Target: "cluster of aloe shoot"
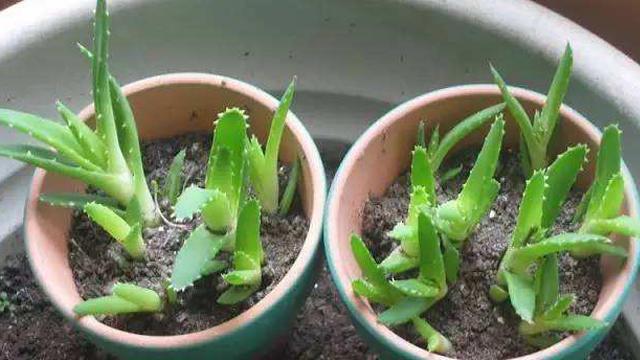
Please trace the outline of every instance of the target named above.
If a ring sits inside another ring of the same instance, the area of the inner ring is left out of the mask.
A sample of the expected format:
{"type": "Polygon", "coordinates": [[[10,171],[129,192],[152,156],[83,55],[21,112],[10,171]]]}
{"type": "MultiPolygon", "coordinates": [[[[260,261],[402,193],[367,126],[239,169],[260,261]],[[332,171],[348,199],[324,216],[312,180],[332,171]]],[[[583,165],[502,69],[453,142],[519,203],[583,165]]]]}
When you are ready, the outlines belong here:
{"type": "MultiPolygon", "coordinates": [[[[254,135],[250,140],[247,135],[247,116],[237,108],[228,109],[220,114],[215,127],[214,140],[208,164],[205,188],[193,186],[184,189],[183,168],[186,154],[183,150],[174,158],[162,190],[154,189],[154,197],[146,181],[135,120],[129,103],[107,65],[108,54],[109,22],[106,0],[97,0],[92,52],[79,44],[81,52],[92,64],[92,91],[95,108],[95,130],[86,124],[68,108],[58,101],[57,108],[66,125],[19,111],[0,109],[0,124],[19,130],[46,144],[50,148],[30,145],[0,145],[0,155],[19,160],[37,167],[73,178],[93,187],[101,194],[55,193],[41,195],[40,200],[52,205],[80,209],[117,241],[132,260],[144,261],[146,253],[142,230],[159,224],[161,219],[171,224],[161,212],[158,205],[158,196],[164,196],[174,207],[174,219],[179,222],[200,212],[203,222],[187,238],[177,256],[172,277],[163,283],[168,303],[176,302],[176,292],[185,289],[200,277],[225,270],[230,265],[214,257],[222,249],[233,251],[232,269],[222,276],[231,287],[217,299],[219,303],[232,304],[243,300],[259,288],[261,281],[261,264],[264,258],[260,237],[260,212],[286,214],[292,204],[300,170],[299,160],[293,166],[284,194],[280,199],[278,184],[278,152],[294,90],[294,81],[289,85],[273,117],[265,153],[254,135]],[[247,194],[250,186],[257,199],[250,199],[247,194]]],[[[111,315],[123,313],[160,311],[164,305],[156,291],[120,282],[114,286],[111,295],[85,301],[74,308],[78,315],[111,315]]]]}
{"type": "MultiPolygon", "coordinates": [[[[533,122],[495,69],[491,67],[495,80],[501,91],[507,108],[518,124],[521,133],[520,150],[521,167],[527,180],[516,223],[508,247],[500,263],[495,284],[487,295],[496,302],[508,301],[522,321],[518,331],[531,343],[543,347],[556,342],[560,332],[589,330],[605,326],[605,322],[583,315],[568,312],[575,299],[574,294],[560,294],[558,254],[564,252],[580,257],[602,254],[625,257],[625,249],[615,245],[607,236],[613,233],[634,237],[640,237],[640,221],[620,213],[624,197],[624,184],[621,166],[620,130],[614,124],[605,129],[598,153],[595,179],[577,209],[574,219],[582,224],[576,233],[552,234],[553,226],[572,187],[587,160],[588,146],[580,144],[570,147],[549,165],[548,145],[559,117],[559,111],[568,86],[572,63],[571,47],[567,46],[541,112],[535,113],[533,122]]],[[[429,145],[425,147],[424,126],[420,126],[411,164],[411,193],[407,218],[387,234],[401,243],[378,265],[360,238],[353,234],[351,241],[354,256],[362,271],[363,277],[352,282],[353,291],[371,301],[389,307],[377,317],[381,323],[391,326],[411,321],[415,329],[424,339],[429,351],[445,353],[451,350],[451,342],[419,316],[447,294],[447,286],[457,281],[461,247],[491,207],[499,191],[499,183],[493,179],[500,153],[504,124],[500,112],[505,105],[501,104],[484,110],[462,121],[440,142],[437,130],[433,132],[429,145]],[[434,174],[444,157],[454,144],[492,116],[496,117],[467,180],[457,198],[441,204],[436,203],[434,174]],[[407,279],[407,271],[418,268],[417,278],[407,279]]]]}

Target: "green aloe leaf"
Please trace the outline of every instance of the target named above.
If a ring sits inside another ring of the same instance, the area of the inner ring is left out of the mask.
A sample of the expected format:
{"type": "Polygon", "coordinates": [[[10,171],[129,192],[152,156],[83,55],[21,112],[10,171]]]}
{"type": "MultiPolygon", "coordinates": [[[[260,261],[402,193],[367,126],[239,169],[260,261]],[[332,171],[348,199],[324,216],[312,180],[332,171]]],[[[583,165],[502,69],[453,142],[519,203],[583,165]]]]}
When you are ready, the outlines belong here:
{"type": "Polygon", "coordinates": [[[507,269],[519,274],[523,274],[533,262],[542,257],[547,255],[564,251],[575,251],[588,254],[595,253],[612,254],[610,255],[626,257],[626,250],[620,247],[613,245],[609,239],[599,235],[575,233],[564,233],[544,240],[536,243],[519,248],[513,250],[510,257],[505,260],[507,269]]]}
{"type": "Polygon", "coordinates": [[[542,318],[548,320],[552,319],[556,319],[569,310],[570,306],[572,305],[575,300],[575,296],[572,294],[564,295],[559,297],[543,314],[542,318]]]}
{"type": "Polygon", "coordinates": [[[434,299],[410,297],[406,297],[393,305],[378,316],[378,321],[385,325],[390,326],[402,324],[412,320],[414,318],[420,316],[423,312],[427,310],[435,303],[434,299]]]}
{"type": "Polygon", "coordinates": [[[97,203],[89,203],[84,206],[84,210],[90,218],[108,232],[116,241],[120,243],[127,252],[134,258],[139,259],[144,257],[145,249],[145,245],[141,235],[141,230],[139,224],[128,224],[126,220],[121,217],[108,207],[97,203]]]}
{"type": "Polygon", "coordinates": [[[551,137],[556,126],[557,120],[559,116],[559,111],[568,88],[570,75],[571,75],[573,59],[572,56],[572,49],[568,43],[561,59],[549,89],[546,100],[539,118],[533,123],[534,130],[540,137],[544,145],[548,144],[551,137]]]}
{"type": "Polygon", "coordinates": [[[85,205],[94,202],[109,207],[120,216],[124,216],[124,212],[118,208],[119,204],[115,199],[108,197],[91,194],[77,193],[48,193],[39,195],[39,200],[53,206],[65,207],[77,209],[83,209],[85,205]]]}
{"type": "Polygon", "coordinates": [[[260,237],[260,226],[261,222],[260,215],[260,207],[258,202],[252,199],[246,203],[240,213],[238,221],[238,225],[236,232],[235,249],[236,253],[241,252],[247,255],[251,261],[250,263],[234,261],[234,266],[236,270],[260,270],[260,265],[264,258],[264,253],[260,237]]]}
{"type": "MultiPolygon", "coordinates": [[[[427,148],[427,152],[430,159],[434,159],[433,158],[438,149],[440,143],[440,139],[439,124],[436,124],[432,131],[430,139],[428,146],[423,144],[419,145],[427,148]]],[[[421,122],[421,125],[424,125],[423,122],[421,122]]],[[[423,132],[424,130],[424,126],[423,127],[423,132]]]]}
{"type": "Polygon", "coordinates": [[[505,109],[505,104],[501,103],[482,110],[464,119],[458,123],[440,140],[437,150],[434,155],[431,164],[434,172],[438,170],[442,162],[451,149],[464,138],[501,113],[505,109]]]}
{"type": "Polygon", "coordinates": [[[544,172],[539,170],[534,172],[533,176],[526,182],[526,186],[520,206],[516,224],[510,244],[510,248],[518,248],[524,246],[530,234],[540,228],[541,224],[541,217],[543,208],[545,188],[545,177],[544,172]]]}
{"type": "Polygon", "coordinates": [[[620,214],[620,210],[624,200],[624,181],[621,173],[618,173],[612,176],[603,194],[602,200],[599,209],[596,210],[593,216],[594,218],[605,219],[609,219],[615,217],[620,214]]]}
{"type": "Polygon", "coordinates": [[[446,291],[446,276],[444,262],[440,247],[440,240],[429,215],[423,212],[419,216],[419,246],[420,250],[419,279],[425,282],[433,282],[438,288],[442,292],[446,291]]]}
{"type": "Polygon", "coordinates": [[[419,317],[416,317],[411,320],[416,330],[427,343],[427,348],[430,352],[434,352],[444,354],[449,352],[452,350],[452,346],[449,340],[433,328],[428,322],[423,319],[419,317]]]}
{"type": "Polygon", "coordinates": [[[404,272],[418,267],[419,261],[419,257],[411,257],[407,255],[403,252],[401,247],[397,247],[380,263],[379,267],[383,269],[384,273],[389,274],[395,274],[404,272]]]}
{"type": "Polygon", "coordinates": [[[195,185],[191,185],[179,196],[174,208],[174,217],[179,221],[190,218],[195,214],[201,212],[206,204],[213,201],[217,198],[225,196],[219,190],[205,189],[200,188],[195,185]]]}
{"type": "Polygon", "coordinates": [[[411,171],[411,183],[414,188],[419,186],[425,189],[429,197],[429,204],[435,204],[436,199],[435,184],[435,180],[433,172],[427,156],[427,152],[425,148],[419,146],[414,149],[412,158],[411,171]]]}
{"type": "Polygon", "coordinates": [[[511,303],[516,313],[526,322],[532,322],[536,303],[534,283],[529,279],[521,275],[505,272],[504,274],[508,286],[508,290],[511,303]]]}
{"type": "Polygon", "coordinates": [[[83,150],[83,154],[89,158],[92,162],[102,168],[106,166],[107,159],[106,155],[107,149],[102,141],[87,124],[61,102],[57,101],[56,106],[59,114],[64,120],[83,150]]]}
{"type": "Polygon", "coordinates": [[[582,331],[599,329],[608,326],[605,322],[583,315],[572,315],[574,314],[548,320],[540,320],[532,324],[525,323],[521,323],[519,329],[520,333],[527,335],[533,335],[549,331],[582,331]]]}
{"type": "Polygon", "coordinates": [[[462,165],[460,165],[449,169],[443,173],[440,177],[440,183],[444,183],[458,176],[461,172],[463,168],[462,165]]]}
{"type": "Polygon", "coordinates": [[[284,192],[280,201],[278,213],[282,216],[284,216],[288,214],[294,199],[295,194],[298,182],[300,177],[301,167],[301,162],[299,158],[296,158],[290,171],[289,176],[284,192]]]}
{"type": "Polygon", "coordinates": [[[546,256],[536,272],[537,287],[536,304],[536,313],[542,313],[551,306],[558,300],[559,292],[559,268],[556,254],[551,254],[546,256]]]}
{"type": "Polygon", "coordinates": [[[112,293],[117,296],[134,303],[141,307],[143,310],[150,311],[156,311],[162,307],[162,303],[160,297],[155,291],[131,284],[127,283],[116,283],[112,289],[112,293]]]}
{"type": "Polygon", "coordinates": [[[544,200],[542,212],[542,220],[541,224],[543,228],[550,228],[555,221],[569,192],[575,181],[586,159],[587,149],[586,145],[579,145],[570,148],[558,157],[548,168],[545,174],[547,178],[546,181],[547,187],[544,194],[544,200]]]}
{"type": "Polygon", "coordinates": [[[428,285],[424,282],[418,279],[407,279],[405,280],[397,280],[391,281],[391,284],[397,289],[405,295],[415,297],[425,298],[434,297],[440,293],[440,289],[436,286],[428,285]]]}
{"type": "Polygon", "coordinates": [[[361,270],[365,279],[374,286],[379,289],[386,299],[386,303],[394,303],[403,296],[401,292],[396,289],[388,282],[382,269],[377,264],[361,238],[354,234],[351,237],[351,246],[353,255],[361,270]]]}
{"type": "Polygon", "coordinates": [[[186,153],[185,149],[182,149],[173,159],[168,172],[166,180],[165,180],[163,192],[169,201],[170,205],[175,205],[182,189],[182,185],[183,177],[182,175],[186,153]]]}
{"type": "Polygon", "coordinates": [[[456,247],[447,239],[443,239],[444,247],[443,259],[446,277],[448,284],[452,284],[456,282],[458,278],[459,269],[460,265],[460,256],[458,251],[456,247]]]}
{"type": "Polygon", "coordinates": [[[246,299],[254,293],[258,288],[254,286],[232,286],[217,298],[217,303],[224,305],[231,305],[236,304],[246,299]]]}
{"type": "Polygon", "coordinates": [[[261,277],[260,270],[235,270],[225,274],[221,276],[228,283],[232,285],[238,286],[247,285],[259,285],[261,281],[261,277]]]}
{"type": "Polygon", "coordinates": [[[132,284],[121,283],[117,283],[112,290],[113,295],[96,298],[87,300],[75,306],[73,310],[78,316],[95,315],[115,315],[128,313],[145,312],[159,312],[162,308],[162,302],[160,297],[155,291],[137,286],[132,284]]]}
{"type": "Polygon", "coordinates": [[[388,306],[392,306],[394,302],[389,302],[389,298],[385,295],[383,291],[364,279],[357,279],[351,282],[352,288],[354,292],[358,295],[366,298],[370,301],[376,303],[382,304],[388,306]]]}
{"type": "Polygon", "coordinates": [[[585,215],[586,221],[590,220],[602,205],[604,194],[611,178],[620,172],[621,160],[621,151],[620,138],[621,132],[616,125],[609,125],[604,130],[597,158],[596,169],[596,176],[590,190],[590,201],[585,215]]]}
{"type": "Polygon", "coordinates": [[[207,276],[216,273],[220,272],[228,267],[228,264],[224,261],[214,259],[207,261],[207,262],[203,267],[201,270],[201,275],[203,276],[207,276]]]}
{"type": "Polygon", "coordinates": [[[216,255],[228,240],[225,236],[215,234],[209,231],[205,225],[199,225],[189,236],[185,241],[178,253],[177,253],[171,278],[171,284],[175,290],[180,291],[191,285],[202,276],[202,270],[216,255]]]}
{"type": "Polygon", "coordinates": [[[613,233],[639,238],[640,236],[640,223],[637,219],[626,216],[620,216],[613,219],[593,220],[586,224],[585,225],[584,232],[602,235],[607,235],[613,233]]]}
{"type": "Polygon", "coordinates": [[[418,125],[418,128],[416,138],[416,146],[421,146],[419,147],[427,148],[426,140],[425,125],[423,120],[421,120],[418,125]]]}

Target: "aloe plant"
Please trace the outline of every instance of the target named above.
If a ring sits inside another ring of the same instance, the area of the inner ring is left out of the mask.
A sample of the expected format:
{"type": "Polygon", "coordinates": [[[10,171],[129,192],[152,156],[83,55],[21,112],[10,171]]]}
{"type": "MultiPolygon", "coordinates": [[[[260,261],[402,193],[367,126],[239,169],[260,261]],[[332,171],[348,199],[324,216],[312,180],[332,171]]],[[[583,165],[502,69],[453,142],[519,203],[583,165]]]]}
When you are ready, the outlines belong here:
{"type": "Polygon", "coordinates": [[[536,170],[526,184],[515,228],[507,250],[500,264],[497,277],[497,284],[492,287],[489,294],[494,301],[503,301],[509,298],[514,310],[523,320],[519,329],[521,334],[530,338],[531,342],[542,344],[552,340],[549,331],[573,331],[586,330],[600,327],[604,324],[587,316],[566,313],[573,301],[573,295],[559,295],[558,253],[579,251],[590,254],[603,253],[619,256],[626,256],[626,250],[616,246],[607,238],[598,234],[575,233],[565,233],[549,237],[550,231],[574,182],[586,159],[587,149],[585,145],[577,145],[564,152],[546,169],[536,170]]]}
{"type": "MultiPolygon", "coordinates": [[[[108,16],[105,0],[99,0],[97,3],[94,28],[94,58],[92,64],[92,89],[95,107],[96,130],[91,129],[61,102],[57,102],[57,109],[66,125],[31,114],[7,109],[0,109],[0,124],[23,132],[47,145],[55,151],[45,147],[28,145],[0,145],[0,155],[15,159],[44,169],[77,179],[101,190],[118,201],[121,206],[127,206],[134,196],[138,199],[146,225],[157,223],[158,216],[148,188],[142,166],[138,137],[134,119],[129,105],[120,88],[110,77],[107,63],[108,53],[108,16]]],[[[76,201],[78,196],[74,195],[67,203],[76,201]]]]}
{"type": "Polygon", "coordinates": [[[280,143],[284,130],[286,118],[293,98],[296,79],[294,78],[287,88],[281,99],[272,119],[264,154],[257,138],[253,135],[247,146],[248,166],[252,187],[261,203],[262,209],[268,213],[275,213],[278,209],[279,194],[278,179],[278,158],[280,143]]]}
{"type": "Polygon", "coordinates": [[[510,112],[520,128],[521,134],[520,149],[521,153],[521,163],[525,176],[529,177],[534,170],[546,168],[548,161],[548,145],[556,127],[559,116],[559,111],[568,87],[573,61],[571,46],[567,44],[549,89],[546,101],[541,112],[534,112],[533,123],[522,105],[511,93],[502,77],[492,65],[491,70],[495,82],[501,90],[504,99],[510,112]]]}
{"type": "Polygon", "coordinates": [[[353,254],[363,274],[363,278],[354,280],[352,284],[353,291],[357,294],[370,300],[370,301],[389,307],[379,315],[378,321],[389,326],[399,325],[411,321],[416,331],[424,338],[429,351],[444,353],[449,352],[452,347],[448,339],[432,327],[420,315],[445,296],[448,290],[444,260],[441,251],[441,241],[428,212],[420,212],[417,216],[418,240],[418,255],[419,271],[417,277],[403,280],[391,280],[387,279],[383,270],[375,261],[361,238],[354,234],[351,238],[351,245],[353,254]]]}
{"type": "Polygon", "coordinates": [[[621,209],[624,198],[624,181],[621,170],[621,144],[620,140],[621,132],[616,125],[610,125],[604,130],[597,158],[595,179],[583,198],[576,215],[577,220],[583,219],[579,232],[606,235],[614,233],[635,237],[640,237],[640,222],[634,218],[620,214],[621,209]]]}
{"type": "Polygon", "coordinates": [[[233,231],[237,222],[238,209],[244,196],[245,178],[245,151],[247,118],[243,111],[237,108],[230,108],[218,115],[214,135],[213,144],[211,149],[207,167],[207,172],[204,189],[192,184],[178,198],[174,208],[174,217],[180,221],[189,218],[198,213],[202,214],[203,221],[212,232],[223,234],[233,231]]]}
{"type": "Polygon", "coordinates": [[[162,194],[164,195],[171,205],[175,205],[179,196],[183,189],[183,182],[184,180],[182,174],[186,152],[183,148],[173,159],[171,164],[162,190],[162,194]]]}
{"type": "Polygon", "coordinates": [[[86,300],[75,306],[73,310],[78,316],[95,315],[114,315],[131,313],[150,312],[160,312],[163,307],[162,300],[156,292],[133,284],[123,283],[117,283],[113,286],[112,295],[86,300]]]}

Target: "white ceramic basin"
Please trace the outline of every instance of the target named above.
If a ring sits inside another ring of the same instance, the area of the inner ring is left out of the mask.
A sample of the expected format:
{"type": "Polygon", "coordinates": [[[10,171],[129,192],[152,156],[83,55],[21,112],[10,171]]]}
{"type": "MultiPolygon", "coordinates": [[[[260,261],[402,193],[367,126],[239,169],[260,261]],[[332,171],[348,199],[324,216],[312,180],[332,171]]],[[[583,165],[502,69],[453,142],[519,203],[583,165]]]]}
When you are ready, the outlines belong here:
{"type": "MultiPolygon", "coordinates": [[[[636,178],[640,179],[640,127],[640,67],[624,55],[586,30],[532,2],[521,0],[407,0],[403,1],[363,0],[270,1],[228,0],[111,0],[112,28],[111,70],[122,83],[165,72],[198,71],[218,73],[242,79],[278,95],[294,74],[299,76],[299,90],[293,108],[315,137],[352,141],[373,121],[396,104],[430,90],[458,84],[491,82],[488,61],[496,65],[509,83],[545,92],[555,64],[567,41],[571,42],[575,55],[574,76],[566,102],[598,125],[619,120],[624,131],[624,150],[627,163],[636,178]]],[[[54,100],[59,99],[78,110],[90,101],[88,65],[74,46],[77,41],[88,43],[94,0],[26,0],[0,13],[0,107],[8,107],[50,116],[55,116],[54,100]]],[[[30,174],[17,163],[0,158],[0,212],[5,217],[0,232],[0,241],[15,229],[21,220],[22,197],[30,174]]],[[[0,143],[24,139],[5,129],[0,129],[0,143]]],[[[633,294],[626,316],[634,316],[638,297],[633,294]]]]}

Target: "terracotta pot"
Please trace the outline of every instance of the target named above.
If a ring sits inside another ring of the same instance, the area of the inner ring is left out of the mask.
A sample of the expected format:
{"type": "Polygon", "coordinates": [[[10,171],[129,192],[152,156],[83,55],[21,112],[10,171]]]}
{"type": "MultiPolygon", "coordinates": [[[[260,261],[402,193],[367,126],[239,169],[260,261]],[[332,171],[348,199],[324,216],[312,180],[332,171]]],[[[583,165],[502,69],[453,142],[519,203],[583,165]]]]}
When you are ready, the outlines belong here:
{"type": "MultiPolygon", "coordinates": [[[[266,350],[284,334],[312,287],[319,264],[317,253],[320,240],[326,188],[324,169],[317,149],[311,137],[294,114],[289,112],[280,152],[280,159],[287,164],[298,154],[302,160],[302,174],[299,188],[304,210],[310,224],[308,234],[298,257],[286,275],[272,291],[254,306],[231,320],[203,331],[178,336],[146,336],[126,332],[109,327],[91,317],[76,318],[71,309],[81,300],[73,280],[68,260],[68,236],[71,218],[71,211],[40,203],[37,198],[41,193],[84,190],[84,185],[61,176],[40,170],[35,171],[25,211],[24,226],[26,249],[35,278],[55,306],[63,316],[99,345],[118,356],[130,358],[198,358],[215,356],[219,358],[245,358],[266,350]]],[[[212,126],[217,114],[226,107],[237,106],[246,108],[250,116],[251,130],[264,142],[268,132],[272,115],[278,104],[277,100],[263,91],[234,79],[209,74],[184,73],[158,76],[138,81],[123,88],[131,103],[142,140],[168,138],[192,132],[212,133],[212,126]]],[[[82,110],[80,117],[92,122],[93,105],[82,110]]],[[[215,299],[211,299],[211,306],[217,306],[215,299]]]]}
{"type": "MultiPolygon", "coordinates": [[[[382,195],[400,174],[408,170],[417,127],[420,120],[427,119],[429,129],[437,122],[443,134],[460,120],[477,111],[502,101],[499,91],[494,85],[470,85],[449,88],[429,93],[404,103],[383,116],[360,137],[343,161],[334,180],[330,193],[325,221],[325,249],[327,261],[340,295],[360,332],[383,356],[396,359],[447,359],[447,357],[433,354],[401,338],[388,328],[376,322],[376,314],[368,302],[353,292],[350,283],[362,274],[350,250],[349,239],[351,233],[361,233],[361,217],[364,204],[371,195],[382,195]]],[[[620,259],[604,256],[601,261],[604,284],[592,316],[613,323],[621,311],[623,303],[636,276],[640,249],[637,243],[626,238],[615,238],[616,242],[628,249],[629,257],[622,265],[620,259]]],[[[592,149],[589,154],[589,163],[579,177],[577,183],[583,190],[590,184],[595,168],[595,157],[601,133],[580,114],[563,105],[553,153],[563,151],[568,144],[585,143],[592,149]]],[[[571,336],[550,347],[517,359],[582,358],[595,347],[608,330],[600,330],[571,336]]],[[[625,212],[634,217],[638,217],[638,198],[635,184],[625,166],[625,212]]],[[[546,97],[531,91],[513,88],[513,93],[530,113],[543,105],[546,97]]],[[[518,141],[518,130],[515,122],[509,115],[505,112],[506,125],[505,147],[515,147],[518,141]]],[[[455,148],[453,152],[472,145],[480,146],[488,130],[488,125],[471,135],[455,148]]]]}

